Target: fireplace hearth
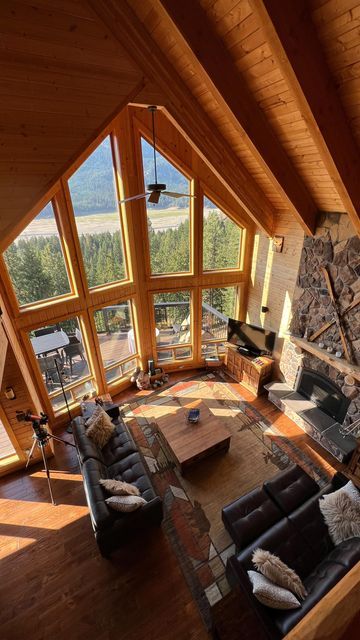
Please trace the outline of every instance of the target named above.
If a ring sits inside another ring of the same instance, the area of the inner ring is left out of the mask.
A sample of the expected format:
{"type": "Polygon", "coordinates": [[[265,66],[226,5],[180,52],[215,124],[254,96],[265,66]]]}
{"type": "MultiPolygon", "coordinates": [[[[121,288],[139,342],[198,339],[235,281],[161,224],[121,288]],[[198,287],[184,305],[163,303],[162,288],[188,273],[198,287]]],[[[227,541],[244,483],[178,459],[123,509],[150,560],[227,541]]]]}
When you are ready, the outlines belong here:
{"type": "MultiPolygon", "coordinates": [[[[350,403],[350,399],[346,397],[336,385],[328,378],[317,371],[311,369],[307,369],[303,367],[300,370],[296,387],[296,391],[309,400],[315,403],[319,409],[330,418],[329,422],[324,419],[324,423],[334,423],[334,421],[342,424],[346,415],[350,403]]],[[[312,415],[315,413],[312,410],[312,415]]]]}

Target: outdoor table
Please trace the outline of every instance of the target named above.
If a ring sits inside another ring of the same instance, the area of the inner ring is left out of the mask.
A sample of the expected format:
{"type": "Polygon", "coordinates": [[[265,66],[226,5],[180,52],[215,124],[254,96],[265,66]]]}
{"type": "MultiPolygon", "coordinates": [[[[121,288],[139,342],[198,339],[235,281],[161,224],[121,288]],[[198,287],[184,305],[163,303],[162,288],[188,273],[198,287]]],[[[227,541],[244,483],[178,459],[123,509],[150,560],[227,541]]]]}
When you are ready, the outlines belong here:
{"type": "Polygon", "coordinates": [[[31,338],[31,342],[36,356],[43,355],[56,351],[64,347],[70,343],[69,338],[66,333],[62,330],[47,334],[31,338]]]}

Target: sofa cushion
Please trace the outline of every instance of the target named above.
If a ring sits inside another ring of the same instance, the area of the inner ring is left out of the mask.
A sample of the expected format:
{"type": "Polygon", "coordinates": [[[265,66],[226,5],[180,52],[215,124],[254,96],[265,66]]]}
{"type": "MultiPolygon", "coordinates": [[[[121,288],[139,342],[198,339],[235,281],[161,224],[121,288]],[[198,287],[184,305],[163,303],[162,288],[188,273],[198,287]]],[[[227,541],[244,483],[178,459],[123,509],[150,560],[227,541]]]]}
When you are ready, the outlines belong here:
{"type": "Polygon", "coordinates": [[[262,488],[257,488],[244,495],[222,509],[222,518],[225,526],[235,543],[238,549],[244,548],[262,533],[282,518],[282,513],[265,492],[262,488]]]}
{"type": "Polygon", "coordinates": [[[330,538],[327,527],[325,523],[319,507],[319,498],[321,494],[316,494],[296,510],[288,516],[289,521],[304,539],[312,550],[318,562],[327,556],[334,546],[330,538]]]}
{"type": "Polygon", "coordinates": [[[274,502],[280,509],[284,515],[289,514],[306,500],[319,491],[319,488],[315,481],[309,476],[297,465],[293,465],[264,483],[264,489],[274,502]]]}
{"type": "Polygon", "coordinates": [[[310,547],[302,537],[291,524],[287,518],[283,518],[282,520],[275,524],[267,531],[257,538],[237,555],[237,561],[242,565],[245,570],[253,569],[252,557],[254,550],[258,548],[264,549],[278,556],[282,561],[296,572],[302,580],[313,570],[318,561],[310,547]]]}
{"type": "Polygon", "coordinates": [[[104,463],[109,466],[133,453],[138,451],[133,439],[126,426],[120,418],[116,423],[116,428],[114,433],[110,440],[103,448],[102,452],[104,463]]]}
{"type": "Polygon", "coordinates": [[[112,524],[116,515],[110,510],[105,501],[107,495],[104,489],[100,484],[99,479],[107,477],[107,467],[97,460],[89,457],[82,465],[82,472],[86,497],[94,530],[96,531],[110,527],[112,524]]]}
{"type": "Polygon", "coordinates": [[[112,465],[117,460],[126,457],[132,453],[137,452],[137,448],[132,437],[129,432],[126,426],[121,419],[114,421],[115,429],[114,433],[109,441],[102,450],[86,435],[86,431],[85,420],[81,417],[76,417],[72,423],[72,427],[74,438],[78,448],[81,463],[90,458],[96,459],[108,466],[112,465]]]}
{"type": "Polygon", "coordinates": [[[346,540],[341,543],[334,548],[327,556],[327,560],[341,564],[349,570],[360,560],[360,537],[355,537],[346,540]]]}
{"type": "Polygon", "coordinates": [[[306,598],[303,602],[301,608],[290,612],[273,611],[273,620],[282,635],[286,635],[322,598],[346,573],[347,569],[344,566],[324,559],[304,581],[308,594],[306,598]]]}
{"type": "Polygon", "coordinates": [[[139,453],[132,453],[126,457],[107,468],[108,476],[116,480],[121,480],[134,485],[139,489],[141,497],[142,497],[149,502],[156,496],[153,486],[148,475],[141,457],[139,453]]]}

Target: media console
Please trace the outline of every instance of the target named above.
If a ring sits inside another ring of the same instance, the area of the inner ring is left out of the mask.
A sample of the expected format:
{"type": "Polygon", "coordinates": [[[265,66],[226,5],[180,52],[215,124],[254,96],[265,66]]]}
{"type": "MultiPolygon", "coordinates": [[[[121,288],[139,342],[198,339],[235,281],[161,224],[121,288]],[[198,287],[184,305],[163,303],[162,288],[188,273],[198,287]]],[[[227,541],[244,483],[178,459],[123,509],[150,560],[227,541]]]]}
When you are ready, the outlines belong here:
{"type": "Polygon", "coordinates": [[[227,373],[238,382],[245,386],[249,390],[257,396],[261,394],[264,390],[264,384],[271,380],[274,361],[267,356],[253,356],[240,353],[235,346],[227,345],[226,349],[225,362],[227,373]]]}

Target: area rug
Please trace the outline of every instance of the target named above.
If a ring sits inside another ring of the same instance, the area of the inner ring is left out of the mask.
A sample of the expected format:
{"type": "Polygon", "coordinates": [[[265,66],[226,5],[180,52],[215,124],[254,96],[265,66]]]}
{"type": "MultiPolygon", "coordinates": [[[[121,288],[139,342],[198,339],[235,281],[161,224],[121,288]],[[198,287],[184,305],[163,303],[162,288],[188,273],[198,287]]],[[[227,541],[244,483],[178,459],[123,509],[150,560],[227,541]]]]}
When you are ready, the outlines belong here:
{"type": "Polygon", "coordinates": [[[164,529],[174,549],[188,585],[204,619],[205,624],[209,629],[211,607],[227,595],[230,589],[225,574],[226,559],[236,550],[221,520],[222,507],[259,485],[293,462],[299,464],[321,487],[328,479],[323,469],[317,468],[313,461],[290,439],[284,437],[278,429],[264,418],[252,405],[244,400],[228,377],[220,371],[189,379],[157,392],[144,399],[137,399],[122,406],[122,415],[140,448],[151,473],[154,485],[164,502],[164,529]],[[167,411],[167,404],[174,411],[174,404],[184,402],[184,397],[193,400],[200,398],[220,420],[224,419],[231,432],[231,443],[228,453],[219,453],[199,462],[182,477],[171,456],[160,435],[156,420],[167,411]]]}

